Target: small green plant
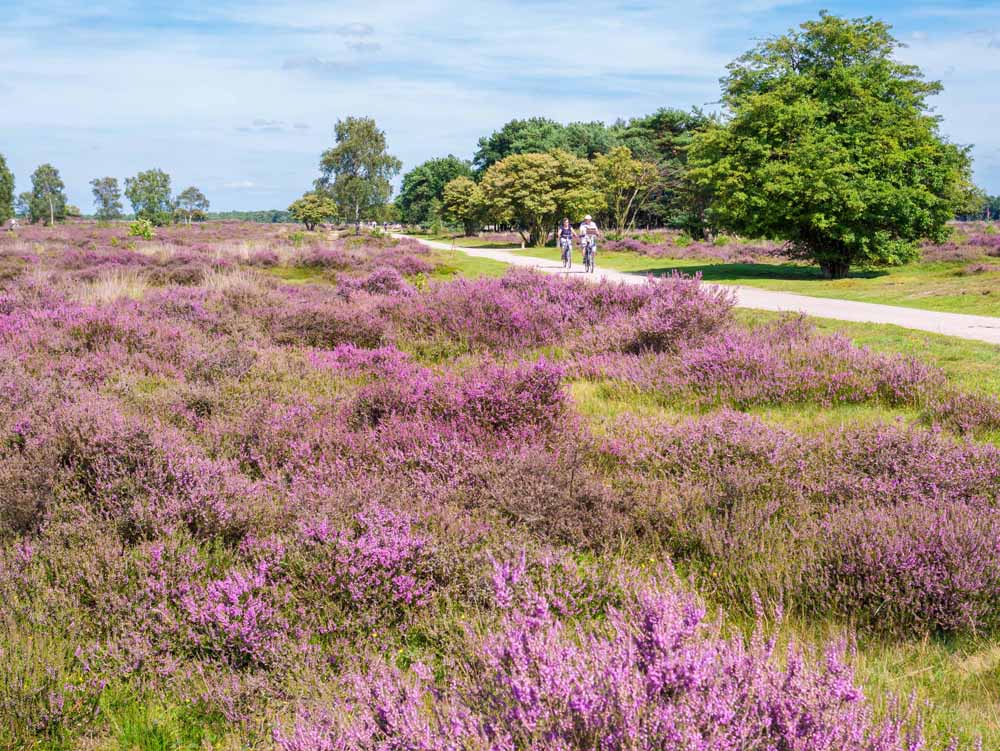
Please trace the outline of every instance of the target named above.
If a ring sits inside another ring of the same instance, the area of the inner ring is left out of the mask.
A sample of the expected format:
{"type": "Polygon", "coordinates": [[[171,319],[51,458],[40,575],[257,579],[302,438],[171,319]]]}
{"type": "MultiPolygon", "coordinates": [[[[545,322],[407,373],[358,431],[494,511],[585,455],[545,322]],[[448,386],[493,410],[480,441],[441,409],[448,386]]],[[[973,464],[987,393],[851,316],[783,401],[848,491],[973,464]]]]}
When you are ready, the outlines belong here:
{"type": "Polygon", "coordinates": [[[693,244],[693,240],[688,234],[682,233],[675,238],[675,245],[679,247],[687,247],[693,244]]]}
{"type": "Polygon", "coordinates": [[[984,229],[984,233],[988,235],[996,235],[1000,230],[997,229],[996,225],[992,224],[993,223],[988,223],[984,229]]]}
{"type": "Polygon", "coordinates": [[[113,236],[110,240],[110,245],[117,248],[119,246],[120,242],[117,236],[113,236]]]}
{"type": "Polygon", "coordinates": [[[129,229],[129,237],[137,237],[148,240],[152,240],[155,236],[153,223],[150,220],[144,219],[138,219],[130,224],[129,229]]]}
{"type": "Polygon", "coordinates": [[[296,247],[300,247],[304,244],[306,237],[304,232],[300,231],[293,231],[288,236],[289,241],[296,247]]]}
{"type": "Polygon", "coordinates": [[[727,246],[732,242],[732,238],[726,235],[717,235],[713,241],[713,245],[720,247],[727,246]]]}

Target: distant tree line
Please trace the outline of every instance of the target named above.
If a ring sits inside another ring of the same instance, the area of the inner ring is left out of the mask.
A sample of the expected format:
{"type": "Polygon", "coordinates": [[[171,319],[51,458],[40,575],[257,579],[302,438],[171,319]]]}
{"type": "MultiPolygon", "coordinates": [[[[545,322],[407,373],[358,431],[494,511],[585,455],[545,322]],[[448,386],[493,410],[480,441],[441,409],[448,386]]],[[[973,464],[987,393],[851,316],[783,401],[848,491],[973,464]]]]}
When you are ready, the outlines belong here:
{"type": "MultiPolygon", "coordinates": [[[[58,170],[50,164],[40,165],[31,175],[31,190],[15,196],[14,177],[0,154],[0,225],[16,215],[31,222],[51,225],[69,218],[82,216],[80,209],[68,203],[64,183],[58,170]]],[[[171,195],[171,177],[161,169],[151,169],[126,179],[124,193],[133,208],[133,216],[159,226],[174,222],[189,223],[206,219],[210,202],[201,190],[191,185],[176,196],[171,195]]],[[[102,221],[110,221],[124,218],[122,192],[117,177],[102,177],[93,179],[90,183],[94,200],[94,217],[102,221]]]]}
{"type": "Polygon", "coordinates": [[[269,224],[284,223],[295,221],[288,210],[261,210],[259,211],[240,211],[206,212],[206,220],[233,221],[243,221],[269,224]]]}

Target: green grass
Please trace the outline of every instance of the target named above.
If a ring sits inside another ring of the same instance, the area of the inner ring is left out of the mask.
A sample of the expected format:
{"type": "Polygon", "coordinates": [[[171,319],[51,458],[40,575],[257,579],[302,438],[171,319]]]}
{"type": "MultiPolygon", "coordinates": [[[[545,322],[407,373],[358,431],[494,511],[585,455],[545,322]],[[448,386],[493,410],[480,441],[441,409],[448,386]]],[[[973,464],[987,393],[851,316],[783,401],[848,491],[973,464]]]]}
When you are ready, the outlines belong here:
{"type": "Polygon", "coordinates": [[[470,278],[489,277],[498,277],[503,275],[510,266],[506,264],[488,259],[473,257],[458,251],[446,251],[440,250],[433,253],[438,266],[432,274],[432,278],[447,279],[456,276],[462,276],[470,278]]]}
{"type": "Polygon", "coordinates": [[[299,266],[279,266],[266,269],[266,273],[276,277],[289,284],[307,284],[330,283],[330,278],[326,276],[325,270],[320,268],[299,266]]]}
{"type": "Polygon", "coordinates": [[[468,237],[458,234],[423,234],[414,236],[423,239],[452,244],[458,247],[496,249],[520,249],[520,243],[509,243],[499,242],[483,237],[468,237]]]}
{"type": "MultiPolygon", "coordinates": [[[[913,263],[902,267],[877,271],[858,271],[841,280],[824,280],[818,268],[804,263],[786,262],[732,263],[698,259],[659,259],[628,252],[598,251],[598,266],[629,273],[666,275],[677,271],[690,274],[700,273],[705,281],[722,284],[741,285],[827,298],[842,299],[948,312],[1000,316],[1000,271],[965,276],[962,272],[968,262],[913,263]]],[[[559,261],[559,249],[548,247],[524,249],[512,248],[516,254],[559,261]]]]}
{"type": "Polygon", "coordinates": [[[108,730],[108,736],[99,747],[103,751],[198,751],[205,748],[215,748],[225,735],[225,722],[220,718],[206,715],[190,705],[170,705],[152,700],[143,700],[124,691],[108,693],[102,701],[101,711],[108,730]]]}

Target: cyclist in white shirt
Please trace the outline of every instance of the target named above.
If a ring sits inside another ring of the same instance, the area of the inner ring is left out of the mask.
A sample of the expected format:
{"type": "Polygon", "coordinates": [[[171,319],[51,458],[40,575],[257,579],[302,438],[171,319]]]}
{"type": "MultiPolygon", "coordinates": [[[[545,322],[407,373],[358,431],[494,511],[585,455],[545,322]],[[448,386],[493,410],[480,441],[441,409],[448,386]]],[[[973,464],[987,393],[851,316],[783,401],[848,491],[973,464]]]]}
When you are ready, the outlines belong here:
{"type": "Polygon", "coordinates": [[[596,223],[593,221],[592,216],[587,214],[580,226],[579,231],[580,240],[584,253],[584,263],[586,271],[590,272],[594,271],[597,242],[601,234],[596,223]]]}

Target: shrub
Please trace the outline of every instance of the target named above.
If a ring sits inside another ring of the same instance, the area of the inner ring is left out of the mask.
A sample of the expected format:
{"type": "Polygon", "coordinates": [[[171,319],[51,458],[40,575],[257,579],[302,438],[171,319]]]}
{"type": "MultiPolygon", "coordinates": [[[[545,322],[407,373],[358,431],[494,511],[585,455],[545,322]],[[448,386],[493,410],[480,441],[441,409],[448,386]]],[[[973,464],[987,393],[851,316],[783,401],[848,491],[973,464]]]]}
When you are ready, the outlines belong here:
{"type": "Polygon", "coordinates": [[[148,219],[139,219],[129,224],[129,237],[136,237],[147,240],[151,240],[155,238],[154,224],[148,219]]]}
{"type": "Polygon", "coordinates": [[[919,504],[905,503],[888,508],[863,505],[853,508],[835,508],[820,521],[818,536],[822,540],[817,558],[806,575],[819,609],[830,609],[846,621],[854,621],[868,630],[905,636],[924,633],[992,632],[1000,623],[1000,514],[994,509],[960,504],[919,504]]]}

